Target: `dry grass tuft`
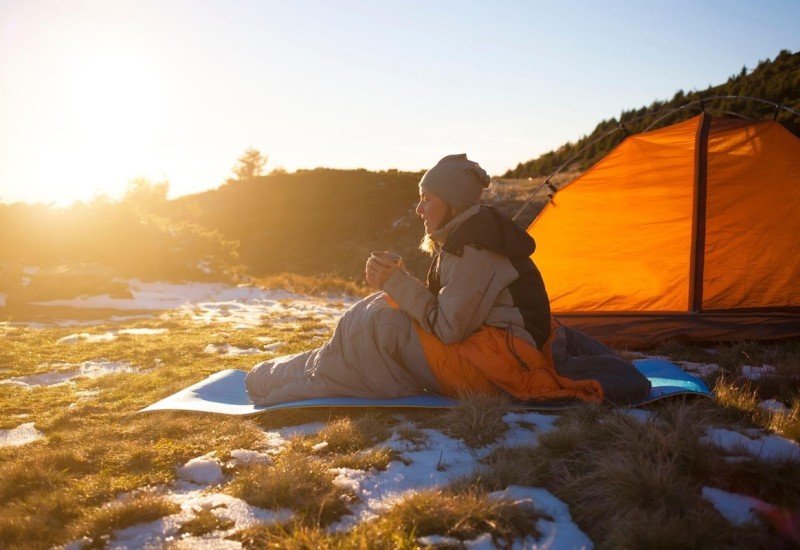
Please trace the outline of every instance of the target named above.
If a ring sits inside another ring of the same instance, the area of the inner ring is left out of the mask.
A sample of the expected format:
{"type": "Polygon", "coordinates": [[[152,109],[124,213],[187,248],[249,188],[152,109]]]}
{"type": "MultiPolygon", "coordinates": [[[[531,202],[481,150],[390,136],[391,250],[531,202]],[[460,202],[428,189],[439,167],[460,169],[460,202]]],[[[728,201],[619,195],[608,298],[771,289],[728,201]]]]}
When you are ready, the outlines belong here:
{"type": "Polygon", "coordinates": [[[722,376],[714,385],[714,393],[727,416],[733,421],[746,421],[770,431],[775,432],[796,441],[800,441],[800,394],[795,393],[789,407],[784,411],[774,411],[761,406],[762,399],[759,394],[761,390],[755,383],[748,381],[743,381],[722,376]]]}
{"type": "Polygon", "coordinates": [[[370,470],[385,471],[389,464],[395,457],[395,453],[391,450],[387,448],[378,448],[361,451],[356,453],[337,457],[333,459],[332,466],[336,468],[347,468],[357,470],[370,470]]]}
{"type": "Polygon", "coordinates": [[[463,493],[456,493],[440,491],[427,491],[418,493],[402,501],[377,521],[381,525],[380,530],[390,530],[414,535],[418,537],[432,535],[451,537],[464,541],[468,541],[488,532],[501,547],[510,546],[514,539],[530,536],[538,538],[540,535],[535,524],[540,515],[532,509],[507,500],[489,498],[485,493],[473,490],[463,493]]]}
{"type": "MultiPolygon", "coordinates": [[[[675,403],[657,409],[651,420],[643,422],[623,411],[588,405],[569,411],[562,416],[558,430],[542,435],[536,448],[497,450],[487,461],[488,470],[475,480],[490,489],[500,489],[512,483],[544,486],[570,505],[571,514],[580,527],[601,547],[617,548],[684,547],[736,547],[742,529],[730,525],[701,498],[700,490],[703,485],[725,477],[730,470],[717,450],[700,442],[713,416],[710,408],[702,403],[675,403]]],[[[766,530],[756,530],[747,540],[764,542],[769,539],[766,530]]],[[[759,494],[755,488],[748,487],[748,494],[759,494]]]]}
{"type": "Polygon", "coordinates": [[[298,294],[321,295],[338,295],[345,294],[351,296],[366,296],[372,291],[361,284],[332,275],[310,276],[284,272],[278,274],[263,276],[256,279],[255,283],[263,288],[276,289],[282,289],[298,294]]]}
{"type": "Polygon", "coordinates": [[[389,420],[384,414],[365,415],[356,417],[344,417],[332,420],[315,435],[310,438],[311,443],[324,443],[323,452],[328,453],[353,453],[364,450],[386,439],[389,434],[388,426],[389,420]]]}
{"type": "Polygon", "coordinates": [[[242,467],[227,488],[228,493],[245,501],[254,506],[269,509],[289,508],[296,512],[304,525],[326,525],[348,512],[347,505],[353,501],[353,495],[334,485],[329,465],[319,458],[297,452],[285,451],[276,457],[274,464],[251,464],[242,467]]]}
{"type": "Polygon", "coordinates": [[[503,417],[515,407],[510,399],[504,396],[496,396],[471,394],[460,396],[461,402],[455,407],[446,410],[439,415],[435,422],[435,426],[448,436],[462,440],[471,447],[480,447],[492,443],[502,436],[508,429],[508,425],[503,421],[503,417]]]}
{"type": "Polygon", "coordinates": [[[94,510],[85,516],[73,529],[73,539],[84,536],[85,547],[94,548],[101,548],[106,546],[113,531],[139,524],[149,522],[180,511],[180,506],[160,496],[149,493],[140,493],[120,501],[111,503],[94,510]]]}
{"type": "Polygon", "coordinates": [[[310,527],[300,524],[265,526],[258,526],[242,530],[229,538],[241,542],[244,549],[290,550],[371,550],[375,549],[410,550],[417,550],[421,547],[414,535],[390,530],[374,522],[370,524],[360,525],[346,533],[330,533],[317,527],[310,527]]]}
{"type": "Polygon", "coordinates": [[[220,518],[213,513],[213,508],[203,508],[194,510],[195,515],[192,519],[182,524],[180,530],[180,534],[187,534],[195,536],[201,536],[216,531],[224,531],[232,528],[235,524],[234,520],[220,518]]]}

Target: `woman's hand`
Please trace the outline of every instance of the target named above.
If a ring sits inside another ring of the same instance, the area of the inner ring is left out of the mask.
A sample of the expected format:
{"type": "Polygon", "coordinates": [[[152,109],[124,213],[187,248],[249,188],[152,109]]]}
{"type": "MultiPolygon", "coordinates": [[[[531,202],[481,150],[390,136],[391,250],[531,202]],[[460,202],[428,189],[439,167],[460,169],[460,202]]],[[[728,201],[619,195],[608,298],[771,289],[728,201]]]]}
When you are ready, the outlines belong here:
{"type": "Polygon", "coordinates": [[[390,261],[378,258],[374,256],[370,256],[366,262],[365,273],[366,280],[369,286],[378,290],[381,290],[386,282],[393,273],[401,267],[398,264],[390,261]]]}

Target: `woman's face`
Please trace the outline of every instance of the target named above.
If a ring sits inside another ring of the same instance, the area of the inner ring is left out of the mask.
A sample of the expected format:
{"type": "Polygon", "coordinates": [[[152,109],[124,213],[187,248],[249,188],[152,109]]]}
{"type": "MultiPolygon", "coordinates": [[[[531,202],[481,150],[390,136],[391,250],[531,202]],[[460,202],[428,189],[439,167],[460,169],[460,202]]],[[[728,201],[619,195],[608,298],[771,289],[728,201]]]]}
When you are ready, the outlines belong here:
{"type": "Polygon", "coordinates": [[[416,208],[416,213],[422,217],[424,224],[426,234],[429,235],[443,226],[449,210],[449,205],[443,200],[428,191],[421,190],[419,203],[416,208]]]}

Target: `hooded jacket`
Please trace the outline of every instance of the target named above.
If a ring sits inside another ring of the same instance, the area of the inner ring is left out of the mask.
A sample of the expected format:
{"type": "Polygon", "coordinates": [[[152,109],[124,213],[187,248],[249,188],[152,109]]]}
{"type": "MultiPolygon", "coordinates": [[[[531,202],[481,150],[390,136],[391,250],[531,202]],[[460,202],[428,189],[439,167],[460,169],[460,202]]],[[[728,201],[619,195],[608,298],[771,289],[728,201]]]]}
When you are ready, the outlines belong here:
{"type": "Polygon", "coordinates": [[[437,244],[438,251],[429,270],[427,287],[412,276],[400,270],[395,271],[383,287],[385,291],[428,332],[435,335],[446,344],[464,341],[484,324],[503,329],[539,348],[545,344],[550,332],[550,315],[549,302],[541,276],[530,258],[535,248],[534,240],[513,221],[492,207],[475,205],[460,214],[431,236],[437,244]]]}

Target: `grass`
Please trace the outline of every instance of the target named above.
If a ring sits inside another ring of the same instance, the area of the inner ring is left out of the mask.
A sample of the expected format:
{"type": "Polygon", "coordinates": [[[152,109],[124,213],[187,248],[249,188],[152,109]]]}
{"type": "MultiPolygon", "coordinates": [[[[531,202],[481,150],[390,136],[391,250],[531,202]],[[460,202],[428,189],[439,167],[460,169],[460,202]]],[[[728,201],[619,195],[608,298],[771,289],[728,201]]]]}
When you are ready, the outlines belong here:
{"type": "Polygon", "coordinates": [[[324,276],[310,276],[287,272],[259,277],[252,282],[265,288],[281,288],[293,293],[315,295],[324,295],[329,296],[346,294],[352,296],[365,296],[374,291],[359,282],[346,280],[334,275],[324,276]]]}
{"type": "Polygon", "coordinates": [[[602,406],[580,406],[559,414],[555,430],[538,433],[535,447],[505,447],[499,444],[509,427],[503,417],[515,407],[507,399],[466,395],[461,406],[448,410],[288,410],[248,419],[175,413],[131,415],[139,409],[224,368],[248,369],[258,360],[308,349],[320,342],[308,340],[307,332],[326,329],[323,322],[310,318],[293,325],[268,319],[250,330],[237,330],[223,323],[201,324],[177,313],[160,317],[78,327],[31,328],[1,324],[0,375],[4,379],[46,374],[55,370],[72,375],[99,358],[124,364],[132,371],[94,377],[84,373],[63,384],[29,388],[16,384],[0,384],[0,429],[9,430],[30,421],[48,437],[20,447],[0,447],[0,545],[4,548],[51,548],[77,541],[84,547],[105,547],[120,529],[175,515],[179,508],[166,489],[176,481],[176,469],[191,459],[212,453],[222,462],[225,479],[215,490],[264,509],[284,512],[289,520],[238,527],[214,506],[198,508],[183,519],[176,537],[216,535],[238,541],[248,548],[420,548],[432,534],[456,547],[487,533],[499,548],[529,536],[538,537],[539,513],[488,494],[514,486],[544,487],[567,504],[573,519],[599,548],[691,547],[736,548],[782,547],[787,544],[765,520],[739,526],[728,523],[702,496],[703,486],[743,494],[795,510],[800,504],[800,466],[797,462],[731,458],[704,438],[709,427],[772,432],[800,441],[800,342],[735,343],[701,347],[671,342],[649,353],[666,354],[677,360],[719,364],[719,371],[707,377],[717,400],[663,402],[649,407],[647,418],[602,406]],[[422,490],[346,530],[331,529],[361,503],[353,489],[336,481],[338,472],[357,469],[374,476],[406,460],[397,447],[424,448],[431,429],[457,439],[484,458],[482,468],[438,488],[422,490]],[[256,356],[222,355],[205,351],[209,344],[263,349],[271,341],[284,344],[279,349],[256,356]],[[298,433],[277,446],[264,433],[313,423],[320,429],[298,433]],[[117,335],[113,339],[67,343],[61,339],[76,333],[117,335]],[[763,379],[746,379],[744,366],[774,366],[763,379]],[[122,328],[167,329],[162,334],[126,335],[115,332],[122,328]],[[260,452],[263,460],[249,462],[232,459],[240,449],[260,452]],[[785,404],[784,412],[773,412],[760,405],[768,397],[785,404]]]}

